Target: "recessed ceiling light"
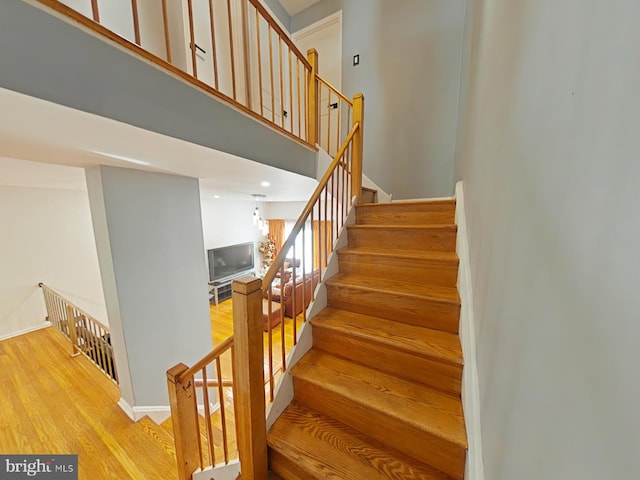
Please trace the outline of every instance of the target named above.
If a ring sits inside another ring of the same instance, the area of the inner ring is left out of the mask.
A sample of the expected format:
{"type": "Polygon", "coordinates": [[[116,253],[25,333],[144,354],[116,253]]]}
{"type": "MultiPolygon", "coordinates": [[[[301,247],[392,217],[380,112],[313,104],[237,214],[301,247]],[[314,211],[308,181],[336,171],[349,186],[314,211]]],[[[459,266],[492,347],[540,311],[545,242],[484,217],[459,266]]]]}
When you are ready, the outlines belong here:
{"type": "Polygon", "coordinates": [[[270,186],[270,182],[266,181],[262,181],[264,182],[261,182],[261,185],[264,187],[268,187],[270,186]]]}
{"type": "Polygon", "coordinates": [[[220,195],[214,195],[215,200],[216,199],[219,199],[220,197],[220,195]]]}

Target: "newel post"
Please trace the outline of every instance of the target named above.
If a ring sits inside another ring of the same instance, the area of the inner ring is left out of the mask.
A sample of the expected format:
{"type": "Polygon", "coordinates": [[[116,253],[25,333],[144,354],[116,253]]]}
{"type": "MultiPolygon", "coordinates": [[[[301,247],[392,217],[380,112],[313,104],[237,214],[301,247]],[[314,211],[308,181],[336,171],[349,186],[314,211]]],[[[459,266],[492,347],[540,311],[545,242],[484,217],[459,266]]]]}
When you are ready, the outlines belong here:
{"type": "Polygon", "coordinates": [[[200,468],[199,447],[199,431],[197,403],[196,393],[193,376],[186,378],[181,378],[182,374],[188,370],[187,366],[181,363],[166,371],[172,422],[174,436],[179,480],[191,480],[193,472],[200,468]]]}
{"type": "Polygon", "coordinates": [[[362,187],[363,163],[363,149],[364,101],[364,97],[361,93],[355,95],[353,101],[353,125],[359,123],[360,127],[354,135],[353,139],[352,158],[352,188],[351,195],[357,197],[358,202],[360,199],[362,187]]]}
{"type": "Polygon", "coordinates": [[[315,145],[318,140],[318,108],[319,104],[318,97],[318,91],[316,77],[318,73],[318,51],[312,48],[307,51],[307,59],[311,66],[308,79],[308,100],[307,111],[308,123],[307,140],[311,145],[315,145]]]}
{"type": "Polygon", "coordinates": [[[242,480],[265,480],[268,474],[267,441],[265,407],[263,340],[262,281],[254,277],[242,277],[232,283],[233,297],[234,358],[233,376],[236,411],[236,425],[237,441],[242,480]]]}

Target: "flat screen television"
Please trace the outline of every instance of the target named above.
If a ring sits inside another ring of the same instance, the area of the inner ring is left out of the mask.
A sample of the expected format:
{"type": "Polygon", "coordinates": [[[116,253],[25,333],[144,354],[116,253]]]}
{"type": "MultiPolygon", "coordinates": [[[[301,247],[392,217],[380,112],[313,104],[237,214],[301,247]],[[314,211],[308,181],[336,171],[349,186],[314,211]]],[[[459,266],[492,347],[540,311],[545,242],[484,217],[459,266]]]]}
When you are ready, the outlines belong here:
{"type": "Polygon", "coordinates": [[[222,280],[226,278],[244,272],[252,271],[254,267],[254,242],[245,243],[210,249],[207,251],[208,255],[209,269],[209,281],[213,282],[222,280]]]}

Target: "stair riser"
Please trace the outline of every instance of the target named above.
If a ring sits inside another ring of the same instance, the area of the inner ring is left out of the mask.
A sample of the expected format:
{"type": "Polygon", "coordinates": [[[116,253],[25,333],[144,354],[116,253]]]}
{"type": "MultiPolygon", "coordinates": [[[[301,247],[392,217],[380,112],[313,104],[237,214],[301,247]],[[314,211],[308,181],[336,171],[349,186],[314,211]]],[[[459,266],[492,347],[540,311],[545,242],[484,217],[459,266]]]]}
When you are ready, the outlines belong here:
{"type": "Polygon", "coordinates": [[[332,417],[393,448],[428,464],[457,479],[463,479],[466,453],[465,449],[449,441],[430,432],[419,430],[414,426],[403,422],[386,412],[378,412],[371,410],[370,406],[361,404],[353,400],[294,376],[293,380],[294,388],[294,395],[297,401],[324,414],[332,417]]]}
{"type": "Polygon", "coordinates": [[[454,229],[396,229],[392,228],[370,229],[366,229],[348,228],[348,242],[349,246],[401,250],[418,250],[444,252],[454,252],[456,244],[456,233],[454,229]]]}
{"type": "Polygon", "coordinates": [[[416,381],[435,388],[456,397],[460,397],[462,374],[462,366],[406,353],[379,343],[375,343],[343,332],[338,332],[314,324],[313,331],[313,347],[331,354],[367,366],[374,366],[381,370],[409,380],[416,381]],[[372,365],[372,359],[375,359],[375,365],[372,365]]]}
{"type": "Polygon", "coordinates": [[[452,204],[435,204],[435,205],[415,207],[410,212],[406,206],[398,205],[390,205],[371,207],[365,206],[357,207],[356,212],[356,223],[362,225],[409,225],[432,224],[453,224],[455,217],[455,206],[452,204]]]}
{"type": "Polygon", "coordinates": [[[338,286],[327,283],[328,306],[358,313],[375,316],[404,323],[421,326],[453,333],[458,333],[460,305],[442,302],[429,298],[409,296],[400,294],[362,289],[355,287],[338,286]]]}
{"type": "Polygon", "coordinates": [[[302,469],[302,465],[272,449],[269,449],[269,468],[284,480],[321,480],[314,476],[313,476],[308,472],[302,469]]]}
{"type": "Polygon", "coordinates": [[[361,255],[343,254],[339,253],[339,268],[341,273],[362,275],[371,277],[390,278],[399,278],[406,281],[422,282],[427,284],[451,287],[456,287],[458,262],[445,263],[432,261],[378,256],[372,255],[361,255]]]}

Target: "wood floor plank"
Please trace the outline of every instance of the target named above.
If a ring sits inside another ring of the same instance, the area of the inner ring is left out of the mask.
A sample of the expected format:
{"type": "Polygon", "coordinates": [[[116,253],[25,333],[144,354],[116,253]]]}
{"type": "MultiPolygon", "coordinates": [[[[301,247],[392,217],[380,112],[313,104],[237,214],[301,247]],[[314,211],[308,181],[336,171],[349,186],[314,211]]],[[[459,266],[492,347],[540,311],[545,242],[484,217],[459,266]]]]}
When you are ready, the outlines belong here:
{"type": "Polygon", "coordinates": [[[56,330],[49,328],[1,341],[4,355],[0,356],[0,383],[3,387],[0,402],[0,424],[8,426],[0,436],[0,450],[4,453],[62,453],[79,455],[79,478],[89,480],[100,478],[138,479],[155,478],[177,478],[175,459],[168,450],[171,446],[157,444],[141,424],[132,422],[116,404],[119,398],[118,388],[109,378],[102,374],[84,356],[70,358],[68,343],[56,330]]]}

